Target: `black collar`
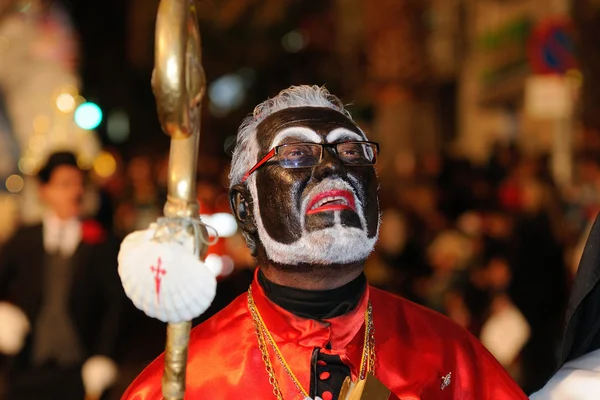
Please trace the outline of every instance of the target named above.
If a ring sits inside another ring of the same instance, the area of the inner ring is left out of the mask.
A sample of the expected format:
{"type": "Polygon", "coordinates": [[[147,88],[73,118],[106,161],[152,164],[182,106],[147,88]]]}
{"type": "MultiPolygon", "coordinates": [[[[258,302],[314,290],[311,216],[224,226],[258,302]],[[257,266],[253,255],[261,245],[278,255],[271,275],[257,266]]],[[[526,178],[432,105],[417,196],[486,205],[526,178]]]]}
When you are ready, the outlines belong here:
{"type": "Polygon", "coordinates": [[[268,280],[259,268],[258,275],[258,281],[269,300],[286,310],[300,317],[318,320],[323,320],[336,317],[347,313],[353,310],[359,302],[366,288],[367,283],[365,275],[362,273],[356,278],[350,282],[338,288],[330,290],[312,291],[293,288],[276,284],[268,280]]]}

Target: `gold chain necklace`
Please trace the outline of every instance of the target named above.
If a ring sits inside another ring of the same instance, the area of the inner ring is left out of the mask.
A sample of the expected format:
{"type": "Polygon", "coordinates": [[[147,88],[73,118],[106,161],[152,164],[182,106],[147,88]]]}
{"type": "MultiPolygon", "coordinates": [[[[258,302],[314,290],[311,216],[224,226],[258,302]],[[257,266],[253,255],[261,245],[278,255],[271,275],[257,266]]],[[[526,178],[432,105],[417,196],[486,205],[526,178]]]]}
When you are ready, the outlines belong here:
{"type": "MultiPolygon", "coordinates": [[[[283,356],[260,314],[254,302],[252,294],[252,287],[250,287],[247,294],[249,310],[253,320],[258,343],[266,370],[269,376],[269,381],[273,388],[273,393],[278,400],[283,400],[283,396],[273,369],[267,346],[268,341],[279,361],[299,392],[306,398],[309,398],[308,393],[302,386],[285,360],[283,356]]],[[[365,314],[365,332],[363,348],[360,367],[359,380],[365,379],[367,374],[374,372],[375,358],[375,342],[374,333],[375,331],[372,319],[372,307],[369,301],[365,314]]]]}

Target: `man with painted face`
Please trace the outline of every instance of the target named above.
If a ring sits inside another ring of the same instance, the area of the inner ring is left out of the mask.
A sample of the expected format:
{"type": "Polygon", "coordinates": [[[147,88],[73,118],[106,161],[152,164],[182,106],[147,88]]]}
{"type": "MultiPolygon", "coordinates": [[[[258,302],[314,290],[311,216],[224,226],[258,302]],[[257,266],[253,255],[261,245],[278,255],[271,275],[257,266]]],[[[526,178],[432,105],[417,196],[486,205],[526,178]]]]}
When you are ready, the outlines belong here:
{"type": "MultiPolygon", "coordinates": [[[[290,87],[261,105],[241,125],[232,161],[230,195],[232,209],[249,246],[259,265],[251,288],[219,313],[193,330],[189,350],[186,399],[289,399],[320,398],[324,400],[338,399],[343,382],[348,376],[354,381],[373,375],[399,399],[526,399],[525,395],[496,361],[475,338],[446,318],[422,307],[369,286],[363,273],[363,265],[376,243],[379,227],[378,182],[374,167],[379,148],[377,144],[369,141],[339,100],[325,89],[314,86],[290,87]]],[[[140,375],[122,398],[131,400],[161,399],[162,355],[140,375]]]]}

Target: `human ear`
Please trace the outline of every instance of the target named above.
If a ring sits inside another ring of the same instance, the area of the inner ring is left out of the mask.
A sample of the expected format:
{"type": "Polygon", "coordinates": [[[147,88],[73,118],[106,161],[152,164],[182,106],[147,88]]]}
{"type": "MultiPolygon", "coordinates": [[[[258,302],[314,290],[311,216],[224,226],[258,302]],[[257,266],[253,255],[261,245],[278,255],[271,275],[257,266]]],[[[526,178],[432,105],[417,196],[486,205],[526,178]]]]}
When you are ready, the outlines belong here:
{"type": "Polygon", "coordinates": [[[229,196],[230,206],[237,223],[240,228],[252,255],[256,255],[256,236],[257,230],[253,214],[253,206],[250,194],[246,186],[242,184],[239,184],[232,187],[229,192],[229,196]]]}

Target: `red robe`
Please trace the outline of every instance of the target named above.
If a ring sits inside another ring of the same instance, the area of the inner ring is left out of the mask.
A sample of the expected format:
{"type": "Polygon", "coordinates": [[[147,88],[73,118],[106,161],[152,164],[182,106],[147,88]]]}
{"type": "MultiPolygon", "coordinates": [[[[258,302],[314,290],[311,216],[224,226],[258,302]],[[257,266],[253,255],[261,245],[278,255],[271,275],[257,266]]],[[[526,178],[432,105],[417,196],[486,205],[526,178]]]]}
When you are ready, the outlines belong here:
{"type": "MultiPolygon", "coordinates": [[[[297,317],[268,300],[255,277],[252,287],[255,304],[291,369],[307,391],[310,386],[311,355],[316,346],[325,354],[339,355],[342,361],[350,367],[352,378],[356,379],[359,372],[364,336],[364,315],[369,299],[372,304],[376,355],[375,376],[402,400],[428,399],[437,400],[453,399],[458,400],[511,400],[528,399],[504,369],[476,338],[442,315],[398,297],[368,286],[358,305],[352,312],[323,322],[297,317]],[[450,385],[442,389],[443,377],[451,373],[450,385]],[[332,350],[324,349],[329,341],[332,350]]],[[[247,294],[243,294],[215,316],[194,329],[191,334],[187,372],[186,400],[207,399],[231,400],[240,399],[275,399],[258,345],[252,318],[248,310],[247,294]]],[[[124,394],[121,400],[160,400],[164,358],[162,354],[145,369],[124,394]]],[[[303,398],[269,347],[271,361],[284,398],[292,400],[303,398]]]]}

